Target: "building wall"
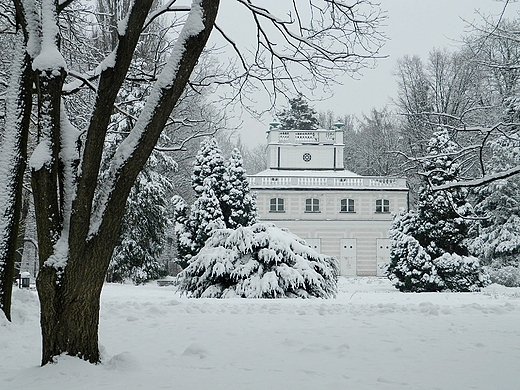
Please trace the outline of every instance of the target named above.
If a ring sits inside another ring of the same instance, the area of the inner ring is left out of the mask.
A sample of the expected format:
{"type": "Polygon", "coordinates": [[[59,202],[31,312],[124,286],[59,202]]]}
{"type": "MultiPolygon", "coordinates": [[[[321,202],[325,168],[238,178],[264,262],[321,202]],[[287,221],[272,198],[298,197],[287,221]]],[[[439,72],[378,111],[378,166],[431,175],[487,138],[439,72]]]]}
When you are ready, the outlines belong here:
{"type": "Polygon", "coordinates": [[[300,167],[299,169],[313,170],[326,169],[343,169],[343,160],[342,147],[334,145],[299,145],[281,144],[269,148],[269,167],[276,169],[290,169],[296,166],[300,167]],[[304,159],[304,155],[310,156],[310,159],[304,159]]]}
{"type": "Polygon", "coordinates": [[[317,221],[322,220],[377,220],[392,221],[392,214],[397,214],[400,209],[407,209],[407,191],[377,190],[355,190],[343,189],[331,190],[319,189],[315,190],[309,189],[283,189],[271,188],[269,189],[252,189],[257,195],[258,212],[262,219],[269,220],[281,220],[292,219],[317,221]],[[270,212],[270,198],[285,198],[285,212],[270,212]],[[308,198],[319,198],[320,212],[305,212],[305,203],[308,198]],[[340,211],[341,199],[354,199],[355,209],[353,213],[340,211]],[[376,203],[378,199],[389,199],[389,213],[376,213],[376,203]]]}
{"type": "MultiPolygon", "coordinates": [[[[378,248],[388,236],[388,231],[394,214],[407,207],[407,191],[377,190],[365,190],[333,189],[329,190],[297,189],[271,189],[256,189],[258,210],[261,220],[275,223],[277,226],[287,228],[292,232],[304,239],[312,239],[314,245],[318,240],[321,253],[336,257],[340,263],[348,261],[341,246],[347,242],[341,239],[355,239],[354,245],[355,255],[355,275],[364,276],[370,276],[378,274],[376,263],[389,260],[378,257],[378,248]],[[271,198],[285,198],[285,212],[269,212],[271,198]],[[320,212],[305,212],[305,202],[306,198],[316,198],[320,200],[320,212]],[[348,198],[355,199],[355,212],[340,212],[340,200],[348,198]],[[389,212],[385,213],[376,212],[376,199],[389,199],[389,212]]],[[[344,263],[341,268],[343,275],[347,273],[344,263]]]]}

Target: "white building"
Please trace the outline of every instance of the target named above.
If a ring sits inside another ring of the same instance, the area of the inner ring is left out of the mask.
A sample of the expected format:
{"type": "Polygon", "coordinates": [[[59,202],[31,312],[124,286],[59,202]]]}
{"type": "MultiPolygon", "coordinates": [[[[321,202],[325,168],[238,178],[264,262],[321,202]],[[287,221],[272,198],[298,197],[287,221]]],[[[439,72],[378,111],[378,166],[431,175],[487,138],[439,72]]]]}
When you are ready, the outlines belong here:
{"type": "Polygon", "coordinates": [[[387,262],[389,257],[389,246],[388,231],[391,225],[392,215],[408,207],[408,190],[405,179],[382,177],[360,176],[343,168],[343,133],[341,129],[333,130],[280,130],[277,123],[272,123],[268,135],[268,169],[250,177],[251,190],[257,193],[258,212],[261,220],[275,223],[279,227],[287,228],[323,254],[334,256],[340,261],[340,275],[365,276],[381,275],[378,263],[387,262]]]}

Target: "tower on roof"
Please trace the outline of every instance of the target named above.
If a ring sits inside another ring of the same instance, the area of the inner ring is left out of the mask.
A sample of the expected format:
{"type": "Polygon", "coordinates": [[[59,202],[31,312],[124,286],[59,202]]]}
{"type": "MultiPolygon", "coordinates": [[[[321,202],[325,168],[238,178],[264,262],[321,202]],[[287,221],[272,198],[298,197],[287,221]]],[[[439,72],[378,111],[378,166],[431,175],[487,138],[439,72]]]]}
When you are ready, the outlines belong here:
{"type": "Polygon", "coordinates": [[[272,122],[270,126],[267,139],[268,143],[267,151],[268,163],[268,168],[278,170],[330,170],[335,171],[344,169],[343,160],[344,145],[343,138],[342,125],[337,127],[333,130],[318,129],[314,130],[282,130],[277,122],[272,122]]]}

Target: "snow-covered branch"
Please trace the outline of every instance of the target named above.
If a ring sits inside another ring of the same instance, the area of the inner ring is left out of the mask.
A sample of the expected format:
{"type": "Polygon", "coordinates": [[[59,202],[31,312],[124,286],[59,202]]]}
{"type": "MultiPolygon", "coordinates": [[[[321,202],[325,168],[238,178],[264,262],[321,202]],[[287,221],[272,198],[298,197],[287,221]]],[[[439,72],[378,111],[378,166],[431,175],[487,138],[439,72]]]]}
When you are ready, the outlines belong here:
{"type": "Polygon", "coordinates": [[[456,182],[452,182],[448,183],[438,186],[434,186],[432,189],[436,191],[470,187],[479,187],[499,180],[508,178],[517,174],[520,173],[520,166],[517,166],[510,169],[500,172],[484,176],[484,177],[471,180],[456,182]]]}
{"type": "Polygon", "coordinates": [[[183,139],[178,146],[172,147],[165,147],[157,146],[153,149],[155,150],[163,152],[171,152],[184,150],[187,143],[195,139],[205,137],[210,137],[214,135],[215,135],[216,130],[213,130],[215,131],[200,133],[195,133],[183,139]]]}

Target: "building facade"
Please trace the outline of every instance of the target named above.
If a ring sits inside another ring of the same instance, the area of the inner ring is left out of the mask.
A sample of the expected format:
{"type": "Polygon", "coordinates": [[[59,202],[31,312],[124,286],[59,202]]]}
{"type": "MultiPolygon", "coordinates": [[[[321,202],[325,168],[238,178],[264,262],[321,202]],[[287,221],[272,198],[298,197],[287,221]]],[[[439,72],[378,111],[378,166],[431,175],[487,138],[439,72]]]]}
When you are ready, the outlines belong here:
{"type": "Polygon", "coordinates": [[[404,179],[384,177],[360,176],[343,168],[343,133],[340,127],[335,130],[281,130],[274,122],[269,129],[267,151],[268,169],[249,177],[251,190],[257,194],[257,205],[260,219],[288,229],[306,241],[308,245],[327,255],[335,256],[340,262],[340,275],[353,276],[370,276],[383,275],[378,264],[388,262],[390,249],[388,234],[393,215],[408,207],[408,188],[404,179]]]}

